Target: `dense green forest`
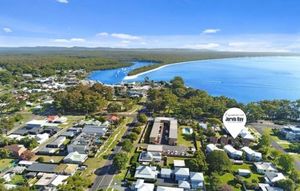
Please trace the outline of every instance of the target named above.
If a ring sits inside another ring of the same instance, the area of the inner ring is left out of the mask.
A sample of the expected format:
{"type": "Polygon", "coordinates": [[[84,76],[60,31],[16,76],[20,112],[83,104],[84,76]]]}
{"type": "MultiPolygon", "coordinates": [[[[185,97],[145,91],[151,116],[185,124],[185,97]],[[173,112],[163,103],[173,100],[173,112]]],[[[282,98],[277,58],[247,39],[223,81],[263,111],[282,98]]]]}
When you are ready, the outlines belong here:
{"type": "Polygon", "coordinates": [[[168,83],[161,89],[153,89],[149,91],[148,98],[149,98],[146,104],[149,111],[160,116],[162,114],[176,117],[182,120],[187,120],[194,119],[199,120],[203,119],[213,121],[213,123],[220,123],[220,120],[227,109],[234,107],[238,107],[243,109],[247,115],[248,122],[252,122],[261,119],[266,119],[282,121],[296,121],[300,119],[300,100],[295,101],[283,100],[262,101],[250,103],[245,105],[236,101],[236,100],[221,96],[215,97],[210,95],[204,91],[186,87],[182,78],[176,77],[168,83]]]}
{"type": "MultiPolygon", "coordinates": [[[[130,65],[134,61],[149,61],[157,63],[153,65],[140,68],[131,71],[129,75],[135,74],[158,67],[165,64],[202,59],[223,58],[234,57],[259,56],[278,55],[274,53],[253,53],[231,52],[221,52],[179,49],[121,49],[99,48],[82,48],[76,47],[72,48],[42,47],[38,47],[34,48],[0,48],[0,74],[3,84],[7,83],[24,73],[31,73],[37,76],[49,76],[54,74],[56,70],[84,69],[88,72],[95,70],[116,68],[130,65]]],[[[290,55],[281,53],[280,55],[290,55]]]]}

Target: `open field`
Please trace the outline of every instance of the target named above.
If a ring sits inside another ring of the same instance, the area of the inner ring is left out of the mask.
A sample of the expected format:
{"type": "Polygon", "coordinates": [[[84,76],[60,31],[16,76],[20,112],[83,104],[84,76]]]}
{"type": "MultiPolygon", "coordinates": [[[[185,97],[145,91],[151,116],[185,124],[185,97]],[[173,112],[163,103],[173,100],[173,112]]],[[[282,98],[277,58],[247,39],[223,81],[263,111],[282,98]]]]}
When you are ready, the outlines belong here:
{"type": "Polygon", "coordinates": [[[186,146],[187,147],[193,147],[194,145],[193,135],[192,134],[188,135],[189,134],[184,134],[182,131],[183,129],[189,127],[187,126],[180,126],[177,131],[178,131],[178,145],[186,146]]]}

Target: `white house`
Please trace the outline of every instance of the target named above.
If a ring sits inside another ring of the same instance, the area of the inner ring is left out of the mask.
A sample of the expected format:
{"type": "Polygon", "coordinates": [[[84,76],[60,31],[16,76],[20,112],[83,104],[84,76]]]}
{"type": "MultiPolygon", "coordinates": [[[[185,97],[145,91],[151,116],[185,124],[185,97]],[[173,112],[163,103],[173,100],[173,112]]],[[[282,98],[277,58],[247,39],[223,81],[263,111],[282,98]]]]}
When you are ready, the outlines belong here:
{"type": "Polygon", "coordinates": [[[161,178],[166,178],[170,179],[172,175],[173,171],[171,169],[165,168],[161,168],[160,175],[161,178]]]}
{"type": "Polygon", "coordinates": [[[32,120],[26,123],[26,127],[31,128],[39,128],[44,126],[47,122],[46,120],[32,120]]]}
{"type": "Polygon", "coordinates": [[[146,183],[145,184],[144,179],[137,179],[136,183],[135,184],[135,191],[153,191],[155,186],[155,185],[150,183],[146,183]]]}
{"type": "Polygon", "coordinates": [[[204,186],[204,177],[203,173],[197,172],[190,172],[191,187],[194,189],[196,189],[203,188],[204,186]]]}
{"type": "Polygon", "coordinates": [[[185,161],[183,160],[173,160],[174,167],[185,167],[185,161]]]}
{"type": "Polygon", "coordinates": [[[278,181],[286,179],[284,175],[282,173],[274,172],[266,172],[265,174],[265,178],[264,176],[266,183],[273,185],[272,184],[278,181]]]}
{"type": "Polygon", "coordinates": [[[245,152],[246,156],[246,159],[250,161],[258,161],[262,160],[262,154],[259,152],[257,152],[248,147],[244,147],[241,149],[245,152]]]}
{"type": "Polygon", "coordinates": [[[274,187],[268,184],[260,183],[258,184],[260,189],[263,191],[285,191],[283,189],[278,187],[274,187]]]}
{"type": "Polygon", "coordinates": [[[190,175],[189,168],[177,168],[174,170],[175,174],[175,179],[176,181],[183,180],[188,180],[190,175]]]}
{"type": "Polygon", "coordinates": [[[224,150],[217,148],[219,147],[215,147],[217,146],[213,144],[208,144],[206,147],[206,152],[209,153],[215,150],[219,150],[222,151],[224,150]]]}
{"type": "Polygon", "coordinates": [[[141,153],[139,157],[139,162],[160,162],[162,158],[162,156],[160,152],[152,152],[148,151],[145,151],[141,152],[141,153]]]}
{"type": "Polygon", "coordinates": [[[187,181],[180,180],[178,183],[178,187],[181,188],[183,188],[185,190],[190,190],[191,186],[189,182],[187,181]]]}
{"type": "Polygon", "coordinates": [[[247,169],[238,169],[238,175],[243,176],[249,176],[251,173],[251,171],[247,169]]]}
{"type": "Polygon", "coordinates": [[[87,160],[88,156],[87,154],[81,154],[77,152],[72,152],[68,154],[63,160],[65,163],[80,164],[84,163],[87,160]]]}
{"type": "Polygon", "coordinates": [[[151,179],[153,180],[157,178],[157,175],[158,173],[155,166],[150,166],[152,167],[146,166],[140,166],[136,168],[135,175],[134,177],[136,178],[145,179],[151,179]]]}
{"type": "Polygon", "coordinates": [[[182,188],[170,187],[162,186],[158,186],[156,190],[157,191],[184,191],[184,189],[182,188]]]}
{"type": "Polygon", "coordinates": [[[267,172],[278,172],[278,171],[274,165],[272,163],[268,162],[255,162],[254,164],[258,173],[263,174],[265,174],[267,172]]]}
{"type": "Polygon", "coordinates": [[[228,154],[229,157],[234,159],[238,159],[242,158],[242,156],[243,152],[235,149],[235,148],[228,144],[229,145],[225,145],[224,147],[224,151],[228,154]]]}

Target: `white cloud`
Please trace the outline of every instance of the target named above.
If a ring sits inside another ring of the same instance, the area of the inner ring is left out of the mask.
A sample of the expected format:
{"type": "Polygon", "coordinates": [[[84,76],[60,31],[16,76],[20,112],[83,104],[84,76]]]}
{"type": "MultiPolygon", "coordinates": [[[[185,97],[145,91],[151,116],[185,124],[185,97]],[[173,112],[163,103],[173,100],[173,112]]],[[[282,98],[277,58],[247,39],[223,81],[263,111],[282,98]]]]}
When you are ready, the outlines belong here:
{"type": "Polygon", "coordinates": [[[141,38],[141,37],[128,34],[122,33],[112,33],[111,35],[112,37],[126,40],[140,40],[141,38]]]}
{"type": "Polygon", "coordinates": [[[110,34],[106,32],[101,32],[95,35],[98,36],[108,36],[110,34]]]}
{"type": "Polygon", "coordinates": [[[3,29],[4,32],[9,33],[13,32],[11,28],[5,27],[3,29]]]}
{"type": "Polygon", "coordinates": [[[70,42],[85,42],[85,39],[81,38],[72,38],[71,37],[70,42]]]}
{"type": "Polygon", "coordinates": [[[230,42],[229,41],[228,46],[233,47],[240,47],[248,45],[248,43],[246,42],[230,42]]]}
{"type": "Polygon", "coordinates": [[[69,40],[62,38],[57,38],[59,39],[54,39],[54,42],[64,43],[69,42],[69,40]]]}
{"type": "Polygon", "coordinates": [[[60,43],[64,43],[77,42],[81,43],[87,41],[85,39],[81,38],[73,38],[69,39],[54,39],[54,42],[60,43]]]}
{"type": "Polygon", "coordinates": [[[208,43],[204,44],[194,44],[186,45],[182,48],[197,49],[215,49],[221,46],[219,45],[221,44],[213,43],[208,43]]]}
{"type": "Polygon", "coordinates": [[[211,34],[216,33],[222,31],[219,29],[205,29],[205,30],[201,32],[204,34],[211,34]]]}
{"type": "Polygon", "coordinates": [[[124,40],[122,41],[121,42],[121,43],[126,44],[128,44],[132,42],[128,40],[124,40]]]}
{"type": "Polygon", "coordinates": [[[65,4],[69,3],[69,0],[55,0],[59,3],[63,3],[65,4]]]}

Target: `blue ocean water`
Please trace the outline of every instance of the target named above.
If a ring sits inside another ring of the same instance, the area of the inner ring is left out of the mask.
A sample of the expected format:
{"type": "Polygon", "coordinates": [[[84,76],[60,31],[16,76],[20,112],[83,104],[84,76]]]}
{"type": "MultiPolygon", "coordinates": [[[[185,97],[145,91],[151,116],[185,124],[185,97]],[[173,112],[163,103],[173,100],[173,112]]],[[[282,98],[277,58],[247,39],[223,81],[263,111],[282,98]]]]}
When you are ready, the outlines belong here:
{"type": "MultiPolygon", "coordinates": [[[[175,76],[180,76],[184,79],[187,86],[200,89],[205,90],[212,95],[218,96],[222,95],[236,99],[241,102],[246,103],[253,101],[277,99],[288,99],[293,100],[300,99],[300,57],[247,57],[243,58],[233,58],[195,61],[169,65],[158,70],[148,72],[128,81],[142,81],[148,76],[150,80],[159,81],[163,80],[168,81],[175,76]]],[[[113,84],[122,82],[127,73],[134,68],[149,64],[144,62],[136,62],[131,68],[111,70],[99,71],[93,72],[88,79],[100,81],[104,83],[113,84]],[[119,72],[119,76],[115,74],[119,72]]]]}

